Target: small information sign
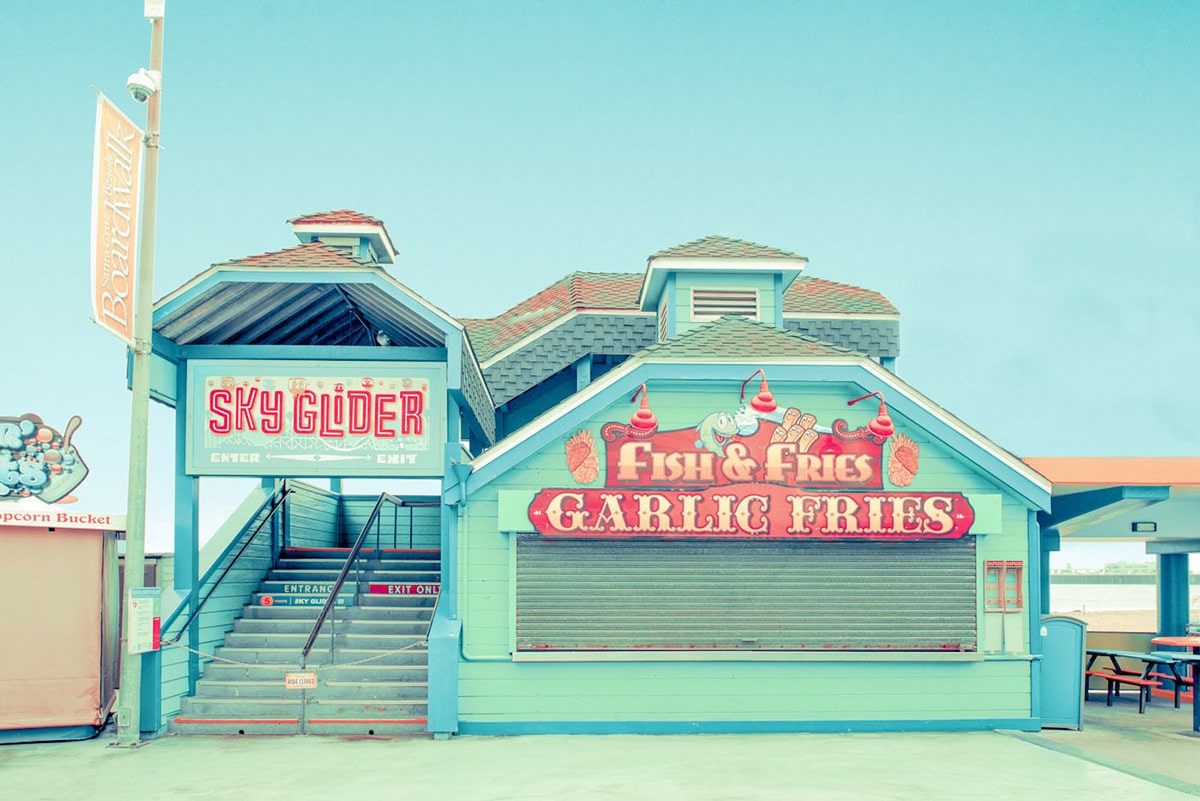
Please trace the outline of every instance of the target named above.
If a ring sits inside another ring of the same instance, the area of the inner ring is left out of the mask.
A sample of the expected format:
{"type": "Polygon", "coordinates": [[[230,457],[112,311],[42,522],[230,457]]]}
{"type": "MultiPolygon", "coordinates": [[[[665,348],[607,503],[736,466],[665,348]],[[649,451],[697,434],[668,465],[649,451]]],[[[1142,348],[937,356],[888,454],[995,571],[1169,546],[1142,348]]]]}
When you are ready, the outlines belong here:
{"type": "Polygon", "coordinates": [[[134,654],[159,650],[161,646],[161,601],[162,589],[158,587],[130,587],[128,595],[127,620],[127,653],[134,654]]]}
{"type": "Polygon", "coordinates": [[[285,674],[285,688],[291,690],[308,690],[317,688],[317,673],[289,673],[285,674]]]}
{"type": "Polygon", "coordinates": [[[438,595],[440,591],[440,584],[436,583],[370,583],[369,588],[370,594],[404,595],[418,595],[431,596],[438,595]]]}

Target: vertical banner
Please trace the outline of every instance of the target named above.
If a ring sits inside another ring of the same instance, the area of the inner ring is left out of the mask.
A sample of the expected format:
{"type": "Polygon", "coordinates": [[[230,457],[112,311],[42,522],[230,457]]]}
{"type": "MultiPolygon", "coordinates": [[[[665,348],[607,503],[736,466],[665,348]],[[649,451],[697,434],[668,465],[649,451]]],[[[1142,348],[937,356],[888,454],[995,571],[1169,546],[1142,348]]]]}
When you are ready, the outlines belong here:
{"type": "Polygon", "coordinates": [[[91,230],[91,285],[93,321],[128,344],[133,345],[133,316],[139,197],[141,183],[143,131],[134,124],[102,94],[98,93],[97,117],[94,159],[91,230]]]}

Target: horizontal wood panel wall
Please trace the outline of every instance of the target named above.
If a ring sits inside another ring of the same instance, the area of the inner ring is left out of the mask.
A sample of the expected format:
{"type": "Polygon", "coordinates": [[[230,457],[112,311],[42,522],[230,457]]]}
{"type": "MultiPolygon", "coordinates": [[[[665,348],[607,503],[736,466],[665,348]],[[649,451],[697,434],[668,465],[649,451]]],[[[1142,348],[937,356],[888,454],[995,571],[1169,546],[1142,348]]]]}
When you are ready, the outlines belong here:
{"type": "Polygon", "coordinates": [[[1030,661],[891,663],[847,662],[717,662],[498,663],[468,662],[460,666],[460,719],[465,722],[738,720],[783,721],[862,720],[1015,719],[1030,718],[1030,661]]]}
{"type": "MultiPolygon", "coordinates": [[[[242,615],[243,609],[273,564],[268,507],[249,519],[221,557],[217,559],[212,574],[200,590],[199,598],[208,597],[198,618],[199,652],[211,655],[216,647],[223,644],[226,633],[232,629],[235,620],[242,615]],[[234,562],[239,550],[258,527],[258,531],[239,559],[234,562]],[[232,567],[220,583],[216,583],[231,562],[232,567]]],[[[181,700],[188,692],[188,655],[184,649],[167,645],[162,650],[162,725],[178,714],[181,700]]],[[[190,614],[185,610],[164,635],[162,640],[175,639],[190,614]]],[[[201,655],[200,670],[212,659],[201,655]]],[[[186,636],[180,638],[180,645],[188,646],[188,640],[186,636]]]]}
{"type": "MultiPolygon", "coordinates": [[[[372,547],[429,550],[440,549],[441,507],[425,507],[399,506],[385,502],[380,511],[379,525],[368,537],[365,546],[372,547]]],[[[352,544],[366,522],[377,501],[379,496],[347,496],[342,498],[342,518],[346,545],[352,544]]]]}
{"type": "MultiPolygon", "coordinates": [[[[472,493],[459,518],[459,609],[463,624],[462,660],[460,664],[460,720],[465,724],[541,721],[648,720],[905,720],[1030,718],[1031,692],[1029,650],[1028,614],[981,614],[977,625],[981,662],[945,662],[937,655],[923,655],[927,661],[882,662],[887,655],[870,652],[846,656],[859,661],[756,661],[754,654],[738,653],[739,661],[685,661],[682,657],[644,662],[514,662],[517,534],[499,528],[497,501],[500,490],[538,491],[544,488],[577,486],[567,469],[563,441],[527,458],[520,467],[472,493]]],[[[893,410],[896,428],[920,445],[920,466],[910,492],[1002,493],[1003,531],[976,538],[977,572],[988,559],[1023,560],[1028,559],[1027,512],[1023,503],[893,410]]],[[[668,388],[653,384],[647,388],[662,430],[693,426],[727,398],[731,410],[739,402],[737,391],[718,396],[709,382],[698,380],[668,388]]],[[[847,409],[848,388],[835,385],[807,385],[800,394],[774,379],[770,386],[781,404],[798,405],[825,424],[842,415],[859,425],[858,407],[847,409]]],[[[609,420],[627,421],[637,405],[621,403],[572,427],[591,432],[599,447],[601,426],[609,420]]],[[[1028,568],[1023,593],[1028,599],[1028,568]]]]}
{"type": "Polygon", "coordinates": [[[974,537],[945,541],[885,542],[781,542],[560,540],[522,534],[517,541],[516,633],[518,650],[841,650],[976,650],[976,562],[974,537]]]}
{"type": "Polygon", "coordinates": [[[339,546],[340,520],[340,495],[299,481],[289,480],[288,485],[292,492],[287,499],[287,547],[298,548],[326,548],[339,546]]]}

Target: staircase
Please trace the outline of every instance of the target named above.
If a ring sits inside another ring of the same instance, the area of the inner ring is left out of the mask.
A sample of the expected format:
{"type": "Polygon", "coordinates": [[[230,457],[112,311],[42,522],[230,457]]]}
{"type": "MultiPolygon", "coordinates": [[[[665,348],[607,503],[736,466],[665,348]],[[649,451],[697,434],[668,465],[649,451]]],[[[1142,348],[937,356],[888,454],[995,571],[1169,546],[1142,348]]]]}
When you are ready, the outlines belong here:
{"type": "Polygon", "coordinates": [[[347,549],[285,550],[215,654],[220,660],[207,661],[193,697],[183,699],[180,714],[170,723],[170,732],[192,734],[262,734],[395,735],[427,732],[428,681],[426,636],[440,586],[440,556],[438,552],[402,550],[364,551],[359,561],[360,575],[350,574],[302,670],[299,656],[346,558],[347,549]],[[312,689],[291,689],[284,685],[286,674],[316,674],[317,686],[312,689]]]}

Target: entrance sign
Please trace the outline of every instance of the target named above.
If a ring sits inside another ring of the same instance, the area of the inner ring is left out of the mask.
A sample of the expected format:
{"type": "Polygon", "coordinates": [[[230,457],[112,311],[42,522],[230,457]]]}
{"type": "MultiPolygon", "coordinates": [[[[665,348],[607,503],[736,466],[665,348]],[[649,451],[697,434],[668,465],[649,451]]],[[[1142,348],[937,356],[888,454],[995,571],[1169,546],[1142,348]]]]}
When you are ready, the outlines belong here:
{"type": "Polygon", "coordinates": [[[136,245],[138,238],[139,193],[141,185],[143,131],[135,125],[102,94],[98,93],[96,132],[93,173],[91,232],[91,288],[93,321],[129,345],[133,345],[133,310],[136,279],[136,245]]]}
{"type": "Polygon", "coordinates": [[[443,468],[445,366],[422,363],[337,363],[329,365],[278,361],[190,361],[188,373],[188,396],[186,472],[194,475],[293,476],[374,476],[437,477],[443,468]]]}
{"type": "Polygon", "coordinates": [[[542,489],[530,504],[527,517],[537,530],[546,536],[583,538],[824,539],[872,539],[877,540],[956,539],[968,534],[976,514],[962,493],[908,491],[919,469],[919,445],[910,437],[897,433],[882,401],[877,416],[857,429],[841,418],[823,426],[814,414],[757,399],[733,412],[717,411],[702,417],[694,427],[661,431],[642,388],[642,405],[628,423],[608,422],[599,431],[607,450],[603,457],[596,453],[594,432],[582,430],[565,441],[566,467],[581,486],[599,479],[602,465],[604,488],[587,487],[542,489]]]}

